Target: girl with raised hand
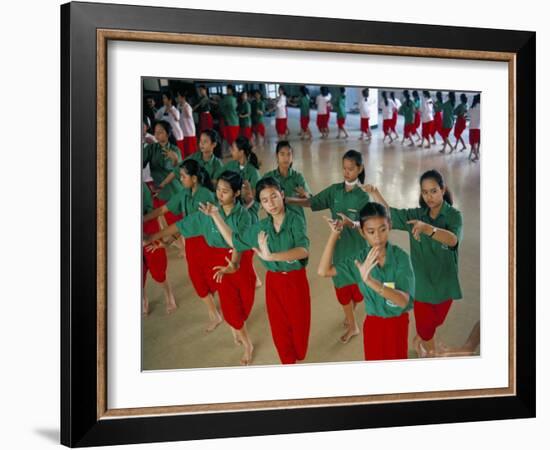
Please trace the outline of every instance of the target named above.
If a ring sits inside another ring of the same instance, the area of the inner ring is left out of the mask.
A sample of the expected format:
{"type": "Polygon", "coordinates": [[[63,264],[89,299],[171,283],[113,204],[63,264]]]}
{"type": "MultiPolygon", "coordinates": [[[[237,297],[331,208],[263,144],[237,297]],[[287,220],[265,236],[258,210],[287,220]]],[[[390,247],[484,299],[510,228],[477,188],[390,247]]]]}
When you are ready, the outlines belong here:
{"type": "Polygon", "coordinates": [[[332,230],[319,263],[318,274],[324,277],[333,277],[344,274],[354,279],[365,299],[366,315],[363,326],[364,358],[368,360],[406,359],[408,355],[408,334],[409,316],[408,311],[412,307],[414,295],[414,277],[410,259],[407,253],[397,246],[388,241],[391,225],[386,208],[380,204],[370,202],[360,210],[360,225],[359,232],[368,245],[338,262],[334,262],[334,251],[343,229],[343,221],[326,218],[332,230]]]}
{"type": "Polygon", "coordinates": [[[306,225],[301,216],[285,207],[283,190],[275,178],[263,178],[258,183],[256,189],[256,198],[267,213],[267,217],[253,224],[244,231],[235,233],[224,221],[216,207],[210,204],[201,210],[206,214],[211,216],[227,243],[239,253],[252,248],[267,270],[265,283],[266,307],[272,335],[281,363],[292,364],[305,359],[307,353],[311,318],[310,291],[305,268],[308,262],[309,250],[309,240],[306,234],[306,225]]]}

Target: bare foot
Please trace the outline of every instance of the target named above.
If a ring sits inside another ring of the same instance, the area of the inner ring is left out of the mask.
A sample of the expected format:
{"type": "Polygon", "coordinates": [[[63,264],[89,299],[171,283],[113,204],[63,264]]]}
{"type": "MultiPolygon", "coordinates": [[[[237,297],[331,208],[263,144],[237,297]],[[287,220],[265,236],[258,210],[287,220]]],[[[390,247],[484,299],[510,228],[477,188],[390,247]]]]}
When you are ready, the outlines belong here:
{"type": "Polygon", "coordinates": [[[223,320],[219,313],[215,313],[217,314],[210,317],[210,321],[205,331],[205,332],[209,333],[216,329],[222,322],[223,320]]]}
{"type": "Polygon", "coordinates": [[[343,335],[340,337],[340,341],[345,344],[349,342],[352,338],[360,333],[360,331],[356,324],[355,323],[355,327],[351,328],[348,327],[348,331],[343,335]]]}
{"type": "Polygon", "coordinates": [[[244,344],[244,352],[242,357],[240,361],[241,365],[248,365],[252,362],[252,358],[254,347],[252,344],[244,344]]]}
{"type": "Polygon", "coordinates": [[[237,334],[236,330],[233,328],[231,328],[231,329],[233,336],[234,343],[238,346],[239,346],[243,344],[238,335],[237,334]]]}
{"type": "Polygon", "coordinates": [[[261,287],[262,287],[263,284],[260,278],[258,277],[256,277],[256,279],[255,288],[257,289],[261,287]]]}
{"type": "Polygon", "coordinates": [[[146,317],[149,315],[149,305],[147,300],[146,299],[143,303],[142,314],[145,318],[146,317]]]}
{"type": "Polygon", "coordinates": [[[173,313],[177,310],[177,305],[174,301],[173,303],[168,303],[170,304],[166,305],[166,314],[169,315],[173,313]]]}

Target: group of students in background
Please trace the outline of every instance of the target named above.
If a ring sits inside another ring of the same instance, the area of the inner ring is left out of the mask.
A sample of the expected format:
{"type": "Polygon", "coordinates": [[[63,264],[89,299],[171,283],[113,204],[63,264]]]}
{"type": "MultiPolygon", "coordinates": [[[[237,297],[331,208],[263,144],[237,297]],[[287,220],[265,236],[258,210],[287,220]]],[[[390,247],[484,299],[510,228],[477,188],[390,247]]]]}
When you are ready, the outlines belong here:
{"type": "MultiPolygon", "coordinates": [[[[215,128],[212,110],[215,105],[218,112],[217,126],[222,140],[229,149],[238,136],[244,136],[255,145],[263,145],[266,135],[265,118],[266,114],[275,112],[275,130],[279,141],[289,138],[288,115],[288,106],[297,107],[300,112],[300,139],[311,140],[310,117],[312,103],[307,86],[300,86],[300,96],[288,98],[283,87],[279,86],[277,98],[272,102],[264,99],[260,90],[236,92],[233,85],[226,85],[226,94],[220,98],[210,98],[206,85],[199,85],[198,98],[192,107],[189,101],[189,94],[183,90],[178,91],[175,97],[168,91],[162,94],[162,107],[157,110],[153,98],[148,96],[144,125],[148,131],[154,121],[164,120],[170,123],[175,142],[184,158],[197,151],[199,134],[204,130],[215,128]],[[194,114],[199,120],[195,125],[194,114]]],[[[480,94],[475,95],[469,106],[466,94],[460,94],[458,105],[455,92],[449,91],[445,100],[441,91],[437,91],[433,100],[430,91],[404,90],[400,100],[393,91],[381,93],[382,102],[381,106],[383,141],[390,143],[399,138],[397,127],[398,114],[404,117],[401,145],[408,139],[409,145],[428,148],[437,143],[437,134],[441,137],[443,146],[439,152],[445,153],[448,145],[451,154],[461,145],[460,151],[466,150],[466,144],[462,135],[469,123],[469,136],[470,152],[468,159],[475,162],[479,159],[480,137],[480,94]],[[451,143],[450,136],[452,130],[455,138],[455,144],[451,143]]],[[[337,139],[350,137],[346,125],[346,88],[341,87],[335,100],[326,86],[322,86],[314,101],[316,112],[316,124],[322,139],[328,139],[330,131],[329,126],[331,112],[336,111],[337,139]]],[[[371,109],[375,103],[369,96],[369,88],[363,88],[358,102],[360,140],[371,140],[372,134],[370,123],[371,109]]]]}
{"type": "MultiPolygon", "coordinates": [[[[462,297],[458,274],[458,251],[462,237],[462,213],[453,206],[453,197],[441,174],[434,169],[422,174],[419,183],[419,205],[404,209],[389,205],[376,187],[365,182],[365,169],[362,153],[349,149],[342,158],[342,181],[329,186],[317,193],[312,192],[304,176],[293,167],[294,150],[288,140],[281,139],[276,146],[277,166],[263,175],[250,136],[234,131],[236,120],[223,120],[224,137],[231,138],[230,150],[231,160],[224,165],[221,160],[221,136],[211,128],[200,129],[198,151],[187,155],[169,141],[177,118],[167,95],[165,108],[153,126],[154,142],[143,142],[143,167],[148,166],[151,178],[143,186],[143,314],[148,315],[149,306],[145,291],[147,273],[164,286],[167,313],[178,307],[166,276],[167,259],[165,247],[173,243],[187,260],[188,276],[198,297],[204,302],[209,316],[206,331],[212,332],[223,320],[230,326],[235,344],[243,347],[240,364],[247,365],[253,361],[254,343],[247,326],[257,287],[265,285],[266,308],[272,337],[281,363],[290,364],[304,360],[307,354],[311,324],[311,300],[306,268],[309,262],[309,240],[304,208],[331,213],[325,218],[331,232],[316,271],[320,277],[332,277],[336,299],[342,307],[345,332],[339,339],[345,344],[361,332],[355,316],[355,307],[363,301],[367,313],[363,328],[364,355],[367,360],[408,358],[408,335],[409,311],[414,310],[416,322],[415,350],[419,356],[438,356],[449,350],[436,342],[436,330],[444,322],[452,303],[462,297]],[[391,228],[406,232],[410,235],[411,255],[387,240],[391,228]],[[254,267],[254,255],[266,269],[265,280],[260,280],[254,267]],[[215,292],[219,298],[220,310],[215,302],[215,292]]],[[[229,89],[221,104],[222,111],[234,104],[229,89]]],[[[190,110],[184,96],[178,95],[178,103],[182,111],[190,110]]],[[[279,121],[277,133],[284,138],[288,131],[279,121]]],[[[211,125],[210,119],[201,115],[200,125],[211,125]]]]}

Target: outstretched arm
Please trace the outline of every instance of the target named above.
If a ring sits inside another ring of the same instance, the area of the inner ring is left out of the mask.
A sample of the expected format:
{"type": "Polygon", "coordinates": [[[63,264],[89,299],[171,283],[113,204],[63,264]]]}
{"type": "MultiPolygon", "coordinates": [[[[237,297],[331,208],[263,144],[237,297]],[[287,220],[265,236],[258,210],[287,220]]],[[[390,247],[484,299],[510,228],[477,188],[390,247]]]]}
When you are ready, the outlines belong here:
{"type": "Polygon", "coordinates": [[[318,275],[324,277],[333,277],[337,275],[337,271],[332,262],[335,247],[343,228],[343,223],[338,220],[334,220],[327,217],[324,217],[331,229],[331,233],[323,251],[318,268],[318,275]]]}

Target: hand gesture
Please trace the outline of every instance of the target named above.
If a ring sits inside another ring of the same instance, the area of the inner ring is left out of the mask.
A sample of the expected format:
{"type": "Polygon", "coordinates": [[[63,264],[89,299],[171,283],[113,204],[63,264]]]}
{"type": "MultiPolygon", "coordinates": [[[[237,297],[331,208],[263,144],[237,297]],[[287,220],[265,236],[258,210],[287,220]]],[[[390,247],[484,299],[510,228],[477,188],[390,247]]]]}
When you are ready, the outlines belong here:
{"type": "Polygon", "coordinates": [[[202,203],[199,203],[199,211],[200,211],[204,214],[211,217],[217,213],[219,211],[217,206],[211,203],[207,202],[206,204],[202,203]]]}
{"type": "Polygon", "coordinates": [[[253,199],[252,193],[252,189],[249,181],[248,180],[244,180],[241,191],[241,195],[245,204],[249,204],[253,199]]]}
{"type": "Polygon", "coordinates": [[[349,217],[342,213],[338,213],[337,215],[339,216],[344,227],[355,228],[355,223],[349,217]]]}
{"type": "Polygon", "coordinates": [[[410,220],[406,223],[413,225],[411,232],[413,236],[417,241],[421,241],[421,234],[423,233],[427,234],[428,233],[430,229],[429,225],[419,220],[410,220]]]}
{"type": "Polygon", "coordinates": [[[151,253],[152,253],[161,248],[165,247],[163,242],[158,240],[148,243],[144,239],[144,248],[146,252],[151,253]]]}
{"type": "Polygon", "coordinates": [[[234,273],[238,270],[237,269],[236,265],[227,257],[225,257],[225,259],[228,264],[225,266],[217,266],[213,267],[214,272],[213,278],[217,283],[221,283],[223,276],[223,275],[228,274],[234,273]]]}
{"type": "Polygon", "coordinates": [[[374,185],[370,184],[365,184],[360,186],[363,191],[373,196],[375,196],[379,194],[378,188],[374,185]]]}
{"type": "Polygon", "coordinates": [[[264,231],[260,231],[258,235],[258,248],[253,248],[254,252],[258,255],[258,257],[266,261],[270,261],[272,256],[271,252],[268,247],[268,236],[264,231]]]}
{"type": "Polygon", "coordinates": [[[296,187],[295,191],[299,198],[306,198],[306,199],[310,197],[309,193],[301,186],[297,186],[299,187],[296,187]]]}
{"type": "Polygon", "coordinates": [[[380,251],[378,247],[373,247],[369,252],[366,259],[362,263],[356,260],[355,264],[359,271],[362,280],[366,283],[369,277],[372,270],[378,263],[378,258],[380,251]]]}
{"type": "Polygon", "coordinates": [[[158,196],[162,190],[159,186],[157,186],[152,183],[151,184],[151,188],[150,188],[153,199],[154,198],[158,197],[158,196]]]}
{"type": "Polygon", "coordinates": [[[162,151],[163,155],[165,159],[168,159],[172,162],[173,166],[176,166],[179,160],[178,161],[178,156],[176,152],[168,148],[163,148],[162,151]]]}
{"type": "Polygon", "coordinates": [[[342,232],[343,226],[344,226],[342,221],[340,220],[335,220],[326,216],[322,216],[326,221],[331,229],[332,233],[339,234],[342,232]]]}

